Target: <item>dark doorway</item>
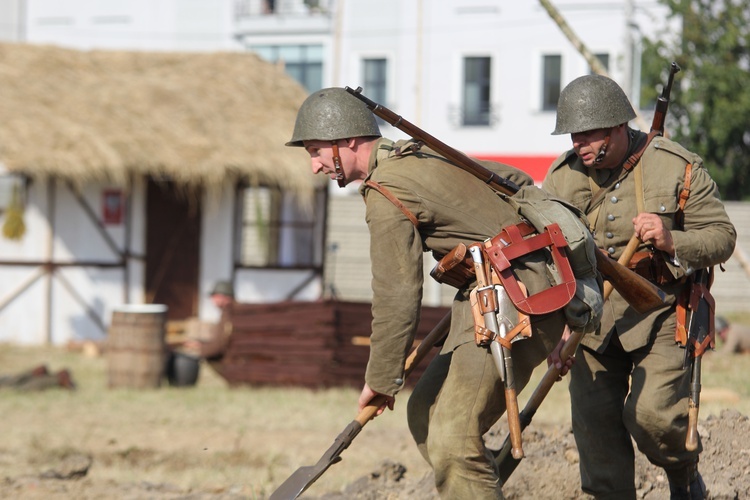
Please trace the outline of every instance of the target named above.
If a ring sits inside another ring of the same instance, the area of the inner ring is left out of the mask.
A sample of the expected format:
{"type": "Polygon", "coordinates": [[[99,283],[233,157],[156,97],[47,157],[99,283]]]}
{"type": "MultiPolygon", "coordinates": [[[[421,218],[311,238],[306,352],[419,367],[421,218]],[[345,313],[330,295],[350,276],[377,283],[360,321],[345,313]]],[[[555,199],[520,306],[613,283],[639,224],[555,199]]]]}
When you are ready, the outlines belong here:
{"type": "Polygon", "coordinates": [[[198,314],[201,218],[201,198],[200,193],[178,189],[173,182],[159,181],[149,178],[147,187],[146,216],[146,302],[168,305],[168,320],[182,320],[198,314]]]}

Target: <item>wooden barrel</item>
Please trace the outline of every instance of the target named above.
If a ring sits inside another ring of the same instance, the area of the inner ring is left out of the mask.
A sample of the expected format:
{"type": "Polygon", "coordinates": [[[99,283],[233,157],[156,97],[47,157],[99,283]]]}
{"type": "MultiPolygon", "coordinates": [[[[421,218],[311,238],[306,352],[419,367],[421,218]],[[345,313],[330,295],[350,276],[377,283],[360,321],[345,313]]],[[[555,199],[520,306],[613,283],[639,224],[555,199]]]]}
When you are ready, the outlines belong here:
{"type": "Polygon", "coordinates": [[[130,305],[120,306],[114,309],[107,342],[108,374],[108,387],[113,388],[119,387],[134,388],[155,388],[160,386],[164,371],[166,350],[165,339],[167,306],[158,304],[148,304],[146,305],[130,305]]]}

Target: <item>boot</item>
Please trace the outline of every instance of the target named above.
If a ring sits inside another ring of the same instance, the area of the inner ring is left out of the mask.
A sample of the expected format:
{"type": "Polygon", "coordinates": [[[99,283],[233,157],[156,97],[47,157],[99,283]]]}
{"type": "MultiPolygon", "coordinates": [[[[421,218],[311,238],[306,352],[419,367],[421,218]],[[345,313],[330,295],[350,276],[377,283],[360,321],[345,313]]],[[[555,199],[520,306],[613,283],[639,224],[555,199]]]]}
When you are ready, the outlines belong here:
{"type": "Polygon", "coordinates": [[[677,484],[670,481],[670,500],[704,500],[707,492],[705,484],[700,474],[696,470],[695,477],[689,484],[677,484]]]}

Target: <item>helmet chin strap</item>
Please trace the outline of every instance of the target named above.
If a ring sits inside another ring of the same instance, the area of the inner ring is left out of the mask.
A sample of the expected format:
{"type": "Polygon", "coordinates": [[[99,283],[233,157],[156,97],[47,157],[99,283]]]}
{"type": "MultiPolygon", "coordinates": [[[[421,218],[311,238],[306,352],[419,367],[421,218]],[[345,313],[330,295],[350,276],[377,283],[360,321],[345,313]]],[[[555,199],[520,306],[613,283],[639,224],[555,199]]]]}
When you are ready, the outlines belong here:
{"type": "Polygon", "coordinates": [[[332,145],[333,161],[336,174],[335,178],[337,182],[339,187],[342,188],[346,186],[345,175],[341,163],[341,158],[339,153],[339,149],[336,141],[332,141],[332,145]]]}
{"type": "Polygon", "coordinates": [[[594,161],[594,164],[600,164],[604,160],[611,137],[612,130],[611,127],[608,131],[606,136],[604,140],[604,143],[601,148],[594,161]]]}

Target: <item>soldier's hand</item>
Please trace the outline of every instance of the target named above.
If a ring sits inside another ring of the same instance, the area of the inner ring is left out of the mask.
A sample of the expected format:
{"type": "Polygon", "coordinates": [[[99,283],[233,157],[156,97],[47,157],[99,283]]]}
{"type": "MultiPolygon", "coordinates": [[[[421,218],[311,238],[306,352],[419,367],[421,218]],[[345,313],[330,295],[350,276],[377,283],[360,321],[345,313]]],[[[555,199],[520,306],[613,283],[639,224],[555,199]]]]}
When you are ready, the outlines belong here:
{"type": "Polygon", "coordinates": [[[675,253],[673,239],[670,231],[664,227],[663,221],[657,214],[645,213],[641,213],[633,219],[634,231],[641,241],[648,242],[655,248],[665,252],[674,257],[675,253]]]}
{"type": "Polygon", "coordinates": [[[566,360],[561,360],[561,352],[562,348],[571,335],[571,332],[568,326],[566,325],[559,343],[558,344],[549,355],[547,359],[548,367],[553,366],[560,371],[557,381],[562,380],[562,377],[566,375],[575,362],[575,357],[571,356],[566,360]]]}
{"type": "MultiPolygon", "coordinates": [[[[359,397],[358,405],[358,409],[360,413],[366,406],[368,406],[372,399],[377,396],[382,394],[374,391],[370,388],[368,384],[365,384],[361,393],[359,397]]],[[[385,403],[380,406],[377,411],[376,415],[382,414],[386,407],[393,411],[395,400],[394,396],[387,396],[383,395],[386,399],[385,403]]]]}

